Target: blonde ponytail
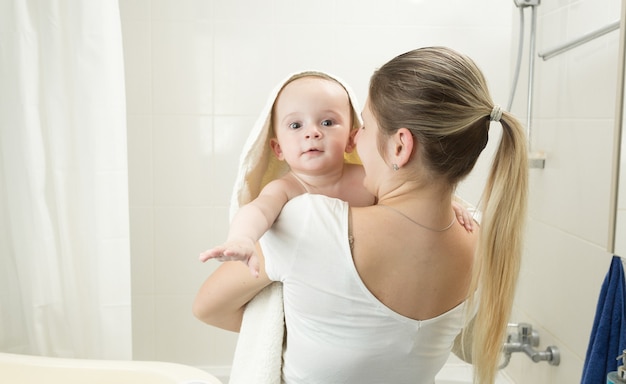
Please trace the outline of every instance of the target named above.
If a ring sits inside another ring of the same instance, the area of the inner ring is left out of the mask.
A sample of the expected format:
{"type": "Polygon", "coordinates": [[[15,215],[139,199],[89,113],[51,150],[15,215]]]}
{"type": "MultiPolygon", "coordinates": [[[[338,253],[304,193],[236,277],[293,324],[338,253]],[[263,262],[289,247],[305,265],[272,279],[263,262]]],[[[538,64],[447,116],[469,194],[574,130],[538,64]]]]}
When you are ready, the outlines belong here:
{"type": "Polygon", "coordinates": [[[519,270],[522,250],[522,241],[527,202],[528,175],[527,154],[524,131],[518,121],[509,114],[504,112],[501,121],[503,131],[501,140],[494,159],[483,197],[481,231],[476,258],[471,292],[478,291],[478,308],[473,327],[472,358],[476,383],[494,383],[501,355],[501,350],[512,307],[519,270]]]}

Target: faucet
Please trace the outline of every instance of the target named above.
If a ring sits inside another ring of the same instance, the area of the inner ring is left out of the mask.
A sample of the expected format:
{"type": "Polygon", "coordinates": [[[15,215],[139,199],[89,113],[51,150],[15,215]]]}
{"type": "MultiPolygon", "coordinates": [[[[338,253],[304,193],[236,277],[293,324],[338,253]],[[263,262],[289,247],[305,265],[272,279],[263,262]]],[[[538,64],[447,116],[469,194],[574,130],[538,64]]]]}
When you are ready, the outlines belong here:
{"type": "Polygon", "coordinates": [[[539,351],[534,349],[539,345],[539,335],[537,331],[533,329],[531,324],[526,323],[510,324],[508,326],[517,328],[517,333],[511,333],[507,335],[507,340],[503,345],[504,361],[498,369],[502,369],[509,364],[512,354],[516,352],[524,352],[534,362],[546,361],[551,365],[556,366],[560,364],[560,354],[559,349],[555,346],[548,346],[545,351],[539,351]]]}

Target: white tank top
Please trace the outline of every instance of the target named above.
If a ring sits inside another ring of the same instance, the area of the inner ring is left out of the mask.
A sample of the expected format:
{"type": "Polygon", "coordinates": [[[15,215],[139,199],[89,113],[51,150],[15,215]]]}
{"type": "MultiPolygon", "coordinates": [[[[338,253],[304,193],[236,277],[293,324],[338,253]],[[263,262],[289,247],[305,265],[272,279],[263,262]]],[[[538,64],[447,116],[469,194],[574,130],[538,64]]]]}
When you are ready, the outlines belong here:
{"type": "Polygon", "coordinates": [[[286,205],[272,228],[261,240],[268,275],[273,281],[282,281],[286,329],[286,341],[283,354],[283,382],[288,383],[356,383],[433,384],[435,376],[448,358],[454,339],[464,324],[465,302],[436,318],[418,321],[402,316],[384,305],[369,291],[361,280],[354,265],[348,239],[348,203],[321,195],[305,194],[293,199],[286,205]]]}

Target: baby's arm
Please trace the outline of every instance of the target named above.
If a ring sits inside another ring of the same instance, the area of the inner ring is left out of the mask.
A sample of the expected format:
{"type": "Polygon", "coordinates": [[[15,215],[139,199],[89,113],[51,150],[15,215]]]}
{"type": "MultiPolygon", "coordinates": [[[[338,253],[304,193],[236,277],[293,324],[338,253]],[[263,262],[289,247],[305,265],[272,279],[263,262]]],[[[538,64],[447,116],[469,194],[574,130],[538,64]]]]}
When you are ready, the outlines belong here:
{"type": "Polygon", "coordinates": [[[283,179],[278,179],[267,184],[256,199],[240,208],[235,215],[231,224],[226,242],[220,245],[201,253],[199,259],[204,262],[210,259],[216,259],[220,261],[241,261],[248,265],[253,275],[257,277],[259,268],[258,259],[255,252],[255,244],[260,238],[272,225],[288,200],[296,195],[291,184],[283,179]]]}

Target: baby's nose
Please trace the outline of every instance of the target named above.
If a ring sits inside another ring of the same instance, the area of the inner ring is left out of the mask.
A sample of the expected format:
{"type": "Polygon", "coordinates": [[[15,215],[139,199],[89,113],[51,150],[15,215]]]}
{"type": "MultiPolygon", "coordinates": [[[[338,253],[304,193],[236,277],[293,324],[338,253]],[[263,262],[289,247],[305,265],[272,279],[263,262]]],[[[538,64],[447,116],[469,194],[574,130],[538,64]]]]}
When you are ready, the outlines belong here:
{"type": "Polygon", "coordinates": [[[322,134],[321,135],[321,130],[319,130],[317,126],[311,126],[313,127],[309,127],[306,132],[306,138],[320,138],[322,134]]]}

